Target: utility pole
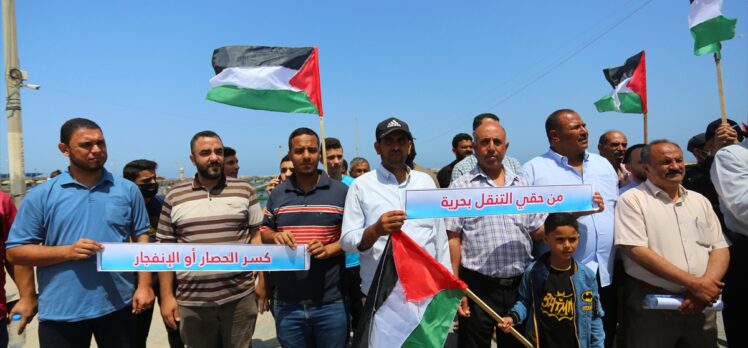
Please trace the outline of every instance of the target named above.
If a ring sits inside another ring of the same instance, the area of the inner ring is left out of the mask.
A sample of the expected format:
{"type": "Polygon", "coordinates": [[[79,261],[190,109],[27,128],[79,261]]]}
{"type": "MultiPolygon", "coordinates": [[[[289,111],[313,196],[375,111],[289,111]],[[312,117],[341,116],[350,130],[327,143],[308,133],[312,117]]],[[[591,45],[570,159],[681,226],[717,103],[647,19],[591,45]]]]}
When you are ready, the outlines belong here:
{"type": "Polygon", "coordinates": [[[21,108],[20,89],[25,79],[24,73],[19,68],[16,31],[15,16],[15,0],[2,0],[3,43],[4,51],[6,85],[7,89],[7,102],[6,102],[9,169],[11,196],[18,207],[25,194],[25,177],[22,128],[21,108]]]}
{"type": "Polygon", "coordinates": [[[354,130],[355,144],[355,157],[359,157],[359,143],[358,124],[358,117],[355,117],[355,126],[354,130]]]}

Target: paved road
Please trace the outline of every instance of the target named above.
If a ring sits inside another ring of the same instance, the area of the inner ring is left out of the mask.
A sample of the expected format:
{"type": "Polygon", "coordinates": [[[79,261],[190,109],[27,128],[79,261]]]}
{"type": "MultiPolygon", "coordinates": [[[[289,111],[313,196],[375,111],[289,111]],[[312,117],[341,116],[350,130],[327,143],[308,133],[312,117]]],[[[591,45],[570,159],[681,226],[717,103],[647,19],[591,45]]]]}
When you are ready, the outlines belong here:
{"type": "MultiPolygon", "coordinates": [[[[252,343],[252,348],[269,348],[280,347],[276,337],[274,322],[272,315],[266,312],[258,317],[254,337],[252,343]]],[[[164,324],[160,317],[158,306],[154,311],[154,315],[147,343],[147,347],[160,348],[168,348],[168,342],[164,324]]],[[[27,342],[26,347],[31,348],[38,348],[38,321],[34,320],[27,328],[27,342]]],[[[720,314],[717,320],[719,332],[718,334],[719,342],[721,347],[726,347],[726,343],[720,314]]],[[[15,285],[10,278],[6,278],[6,292],[11,296],[16,292],[15,285]]],[[[455,334],[450,334],[445,347],[452,348],[457,347],[455,334]]],[[[97,347],[94,341],[91,347],[97,347]]]]}

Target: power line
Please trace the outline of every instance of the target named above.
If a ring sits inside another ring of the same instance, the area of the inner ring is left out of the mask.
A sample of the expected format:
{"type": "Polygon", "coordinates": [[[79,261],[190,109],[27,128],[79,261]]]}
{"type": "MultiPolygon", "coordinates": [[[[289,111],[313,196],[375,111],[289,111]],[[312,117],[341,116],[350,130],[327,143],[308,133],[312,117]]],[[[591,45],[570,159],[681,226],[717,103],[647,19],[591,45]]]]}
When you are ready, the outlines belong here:
{"type": "MultiPolygon", "coordinates": [[[[655,0],[647,0],[639,6],[616,22],[588,41],[567,56],[558,61],[557,63],[553,64],[539,75],[521,86],[517,89],[491,106],[482,110],[491,110],[497,107],[523,91],[552,72],[600,39],[651,3],[655,0]]],[[[437,139],[441,139],[445,136],[464,126],[467,123],[472,122],[472,120],[467,120],[458,123],[457,125],[443,132],[437,134],[433,137],[424,140],[423,142],[429,142],[437,139]]],[[[514,76],[513,78],[508,81],[514,80],[514,76]]]]}

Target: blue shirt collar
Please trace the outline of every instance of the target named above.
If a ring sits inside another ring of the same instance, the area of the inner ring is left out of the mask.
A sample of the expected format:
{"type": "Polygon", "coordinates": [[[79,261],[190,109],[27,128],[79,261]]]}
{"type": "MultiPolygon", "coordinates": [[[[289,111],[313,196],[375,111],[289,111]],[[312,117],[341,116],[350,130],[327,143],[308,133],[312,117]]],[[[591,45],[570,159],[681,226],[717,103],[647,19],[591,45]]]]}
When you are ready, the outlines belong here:
{"type": "MultiPolygon", "coordinates": [[[[549,148],[549,151],[545,154],[549,157],[555,161],[560,164],[567,165],[568,167],[568,157],[560,154],[556,152],[551,148],[549,148]]],[[[588,162],[590,153],[586,150],[585,149],[584,155],[583,162],[588,162]]]]}
{"type": "MultiPolygon", "coordinates": [[[[86,186],[78,182],[72,177],[68,168],[61,174],[55,179],[59,182],[61,186],[65,186],[73,184],[81,186],[86,188],[86,186]]],[[[90,189],[97,187],[105,183],[113,183],[113,175],[109,171],[102,167],[102,175],[96,183],[90,189]]]]}

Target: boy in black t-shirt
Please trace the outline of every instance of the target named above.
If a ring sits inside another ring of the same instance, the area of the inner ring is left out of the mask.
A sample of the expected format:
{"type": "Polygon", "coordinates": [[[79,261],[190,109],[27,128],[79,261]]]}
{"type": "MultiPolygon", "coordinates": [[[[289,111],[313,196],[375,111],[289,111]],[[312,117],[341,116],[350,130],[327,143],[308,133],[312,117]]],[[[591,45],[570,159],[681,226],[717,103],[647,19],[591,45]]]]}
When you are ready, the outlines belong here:
{"type": "Polygon", "coordinates": [[[602,310],[600,304],[595,274],[585,266],[576,262],[573,257],[579,241],[578,223],[570,213],[551,213],[547,218],[544,225],[545,234],[544,241],[549,247],[550,251],[529,265],[524,274],[520,286],[520,298],[510,312],[498,326],[503,332],[508,332],[513,325],[526,320],[527,334],[536,347],[603,347],[604,333],[602,326],[602,310]]]}

